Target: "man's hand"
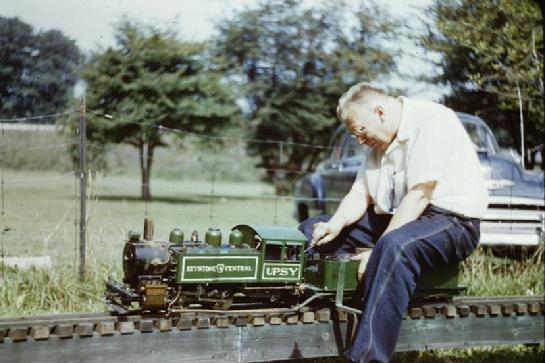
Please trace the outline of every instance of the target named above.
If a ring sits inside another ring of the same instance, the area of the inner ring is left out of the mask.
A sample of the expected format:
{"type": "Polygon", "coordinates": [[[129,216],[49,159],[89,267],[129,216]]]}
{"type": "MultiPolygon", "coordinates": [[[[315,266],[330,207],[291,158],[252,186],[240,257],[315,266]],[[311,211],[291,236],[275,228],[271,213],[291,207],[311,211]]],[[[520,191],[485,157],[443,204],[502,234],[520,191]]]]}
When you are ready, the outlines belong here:
{"type": "Polygon", "coordinates": [[[329,222],[319,222],[314,225],[314,229],[312,237],[311,246],[319,246],[330,242],[339,235],[342,229],[342,226],[329,222]]]}
{"type": "Polygon", "coordinates": [[[365,270],[371,254],[372,253],[372,249],[366,249],[366,250],[351,258],[351,260],[358,260],[360,261],[357,273],[357,277],[359,282],[363,282],[365,270]]]}

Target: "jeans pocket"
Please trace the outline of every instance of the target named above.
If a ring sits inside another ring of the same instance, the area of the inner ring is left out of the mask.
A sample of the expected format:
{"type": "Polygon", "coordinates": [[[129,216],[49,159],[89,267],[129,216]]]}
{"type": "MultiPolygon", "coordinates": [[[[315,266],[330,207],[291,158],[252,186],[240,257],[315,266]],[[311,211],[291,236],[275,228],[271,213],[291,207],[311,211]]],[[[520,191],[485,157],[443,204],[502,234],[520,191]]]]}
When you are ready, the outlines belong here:
{"type": "Polygon", "coordinates": [[[473,223],[469,221],[461,221],[457,219],[454,223],[458,234],[455,245],[456,245],[456,254],[459,260],[461,261],[467,258],[475,249],[479,241],[479,235],[480,235],[478,227],[475,227],[473,223]]]}

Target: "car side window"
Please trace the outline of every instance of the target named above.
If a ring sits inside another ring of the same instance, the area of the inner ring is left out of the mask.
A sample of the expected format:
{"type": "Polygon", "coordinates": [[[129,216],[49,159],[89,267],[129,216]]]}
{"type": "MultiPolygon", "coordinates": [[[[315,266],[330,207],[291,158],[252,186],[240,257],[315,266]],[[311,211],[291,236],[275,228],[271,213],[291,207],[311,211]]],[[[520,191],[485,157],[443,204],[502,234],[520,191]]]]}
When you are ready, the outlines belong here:
{"type": "Polygon", "coordinates": [[[339,128],[334,135],[334,136],[330,145],[331,149],[330,160],[338,160],[341,158],[342,152],[343,143],[345,134],[344,129],[340,128],[339,128]]]}
{"type": "Polygon", "coordinates": [[[343,154],[343,158],[349,158],[359,156],[363,156],[364,152],[364,148],[358,143],[356,138],[354,137],[350,137],[349,135],[345,134],[347,140],[345,143],[345,148],[343,154]]]}
{"type": "Polygon", "coordinates": [[[485,139],[486,146],[489,151],[493,153],[497,153],[499,148],[496,143],[494,138],[493,135],[489,129],[483,126],[479,126],[483,139],[485,139]]]}
{"type": "Polygon", "coordinates": [[[469,135],[471,140],[478,150],[484,149],[488,149],[485,144],[484,135],[482,135],[482,130],[479,130],[479,129],[476,124],[469,122],[463,122],[463,125],[469,135]]]}

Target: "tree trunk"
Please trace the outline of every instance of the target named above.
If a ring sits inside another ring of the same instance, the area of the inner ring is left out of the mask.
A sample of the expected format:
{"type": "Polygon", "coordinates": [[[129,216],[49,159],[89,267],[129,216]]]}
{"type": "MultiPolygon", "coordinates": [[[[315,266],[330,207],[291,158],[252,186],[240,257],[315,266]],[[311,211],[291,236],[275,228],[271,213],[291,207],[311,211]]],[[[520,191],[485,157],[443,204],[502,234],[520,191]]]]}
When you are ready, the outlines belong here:
{"type": "Polygon", "coordinates": [[[151,200],[151,190],[150,183],[151,169],[153,160],[154,146],[147,143],[143,143],[139,145],[140,162],[141,172],[141,188],[142,198],[147,201],[151,200]]]}

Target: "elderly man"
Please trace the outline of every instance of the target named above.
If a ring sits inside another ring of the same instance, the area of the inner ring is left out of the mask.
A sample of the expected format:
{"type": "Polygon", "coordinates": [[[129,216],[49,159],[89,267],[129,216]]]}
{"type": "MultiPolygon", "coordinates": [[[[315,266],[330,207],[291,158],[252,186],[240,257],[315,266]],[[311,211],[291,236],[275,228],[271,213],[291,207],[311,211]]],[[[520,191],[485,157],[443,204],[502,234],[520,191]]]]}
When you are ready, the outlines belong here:
{"type": "MultiPolygon", "coordinates": [[[[362,83],[353,86],[339,100],[337,114],[360,144],[370,146],[351,189],[342,201],[333,216],[320,216],[303,222],[300,228],[318,250],[329,250],[338,255],[354,252],[355,247],[374,247],[365,268],[362,313],[353,345],[345,354],[351,361],[368,362],[387,362],[393,357],[403,315],[422,272],[465,259],[475,248],[480,237],[479,220],[486,210],[488,195],[482,179],[479,162],[473,144],[453,111],[439,104],[401,97],[393,98],[370,86],[362,83]]],[[[363,274],[363,264],[358,271],[363,274]]]]}

